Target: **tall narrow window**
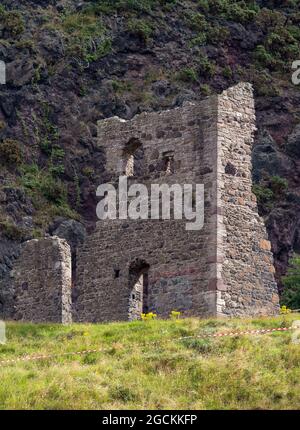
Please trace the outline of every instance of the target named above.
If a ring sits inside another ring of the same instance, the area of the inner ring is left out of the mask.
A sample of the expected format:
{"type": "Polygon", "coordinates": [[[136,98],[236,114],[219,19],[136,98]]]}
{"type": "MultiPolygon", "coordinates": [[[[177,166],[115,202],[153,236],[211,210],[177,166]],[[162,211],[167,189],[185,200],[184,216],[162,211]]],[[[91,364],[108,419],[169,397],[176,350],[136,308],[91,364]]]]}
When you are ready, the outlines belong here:
{"type": "Polygon", "coordinates": [[[142,171],[143,152],[142,145],[139,139],[135,138],[131,138],[125,146],[123,150],[124,170],[124,174],[129,177],[140,175],[142,171]]]}
{"type": "Polygon", "coordinates": [[[174,173],[174,153],[173,151],[169,151],[164,153],[163,154],[164,166],[164,170],[166,174],[170,174],[174,173]]]}
{"type": "Polygon", "coordinates": [[[125,171],[125,175],[129,177],[135,176],[134,175],[134,154],[128,154],[126,162],[125,171]]]}

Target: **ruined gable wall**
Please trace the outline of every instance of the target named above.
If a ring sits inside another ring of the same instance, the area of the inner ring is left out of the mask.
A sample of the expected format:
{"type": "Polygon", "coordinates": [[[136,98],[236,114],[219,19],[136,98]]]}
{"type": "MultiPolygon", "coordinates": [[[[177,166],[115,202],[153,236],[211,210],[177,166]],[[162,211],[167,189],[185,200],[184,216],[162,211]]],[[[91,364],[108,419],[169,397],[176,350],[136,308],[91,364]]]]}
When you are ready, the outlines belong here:
{"type": "Polygon", "coordinates": [[[11,275],[14,289],[15,299],[15,319],[18,320],[36,322],[54,322],[71,323],[71,257],[70,248],[66,241],[57,237],[50,237],[43,239],[35,239],[24,243],[22,249],[21,254],[15,265],[11,275]]]}
{"type": "Polygon", "coordinates": [[[211,315],[215,314],[216,209],[216,160],[217,130],[216,126],[217,98],[213,97],[198,105],[187,105],[181,108],[157,113],[144,113],[128,121],[113,118],[99,122],[99,145],[105,147],[107,160],[106,168],[113,184],[124,171],[124,165],[122,157],[124,145],[132,138],[140,139],[143,149],[143,171],[137,178],[128,178],[128,185],[136,182],[145,184],[149,188],[151,183],[194,183],[205,184],[205,224],[203,230],[186,232],[185,227],[186,220],[137,220],[99,221],[95,233],[89,237],[78,253],[76,319],[83,321],[102,321],[128,318],[128,300],[130,292],[128,284],[129,264],[136,259],[144,260],[149,266],[149,291],[148,296],[149,310],[155,310],[160,316],[167,316],[171,310],[177,309],[183,311],[187,315],[211,315]],[[163,154],[167,151],[174,151],[174,174],[166,175],[162,168],[163,154]],[[114,277],[115,270],[119,270],[119,277],[114,277]]]}

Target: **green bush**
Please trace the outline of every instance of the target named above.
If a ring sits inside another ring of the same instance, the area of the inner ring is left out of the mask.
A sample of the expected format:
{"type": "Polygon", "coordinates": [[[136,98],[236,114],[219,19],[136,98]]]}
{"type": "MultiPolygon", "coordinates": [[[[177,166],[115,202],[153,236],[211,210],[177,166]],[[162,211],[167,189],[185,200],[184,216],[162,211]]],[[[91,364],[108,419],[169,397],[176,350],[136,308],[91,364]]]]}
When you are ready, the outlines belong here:
{"type": "Polygon", "coordinates": [[[258,70],[251,67],[248,74],[247,79],[253,83],[254,88],[256,96],[269,96],[271,97],[279,95],[279,89],[276,85],[276,81],[274,81],[271,75],[265,70],[258,70]]]}
{"type": "Polygon", "coordinates": [[[127,31],[131,34],[138,37],[146,43],[149,40],[153,33],[153,28],[150,23],[143,19],[137,19],[133,18],[128,21],[127,26],[127,31]]]}
{"type": "MultiPolygon", "coordinates": [[[[113,90],[117,93],[121,94],[128,91],[131,91],[133,86],[131,82],[129,82],[118,80],[112,80],[111,83],[113,90]]],[[[157,76],[156,74],[155,77],[157,76]]]]}
{"type": "Polygon", "coordinates": [[[261,207],[261,208],[267,212],[273,208],[275,201],[282,198],[282,194],[286,192],[288,188],[288,182],[285,178],[275,175],[263,181],[264,183],[254,184],[252,188],[253,193],[256,195],[258,203],[261,207]]]}
{"type": "Polygon", "coordinates": [[[273,55],[280,60],[293,59],[298,59],[299,50],[299,46],[298,42],[290,32],[285,28],[280,28],[275,31],[271,32],[266,39],[265,44],[267,48],[273,55]]]}
{"type": "Polygon", "coordinates": [[[89,62],[95,61],[107,55],[111,50],[111,41],[106,34],[106,29],[101,19],[94,14],[82,13],[73,13],[65,16],[62,23],[63,30],[67,36],[67,43],[69,55],[75,56],[89,62]]]}
{"type": "Polygon", "coordinates": [[[233,72],[230,66],[228,65],[227,67],[226,65],[222,71],[222,75],[226,78],[228,79],[232,78],[233,74],[233,72]]]}
{"type": "Polygon", "coordinates": [[[55,145],[52,147],[49,165],[49,172],[55,177],[60,175],[64,173],[65,170],[63,162],[65,157],[65,153],[64,149],[63,149],[57,145],[55,145]]]}
{"type": "Polygon", "coordinates": [[[56,178],[48,171],[44,169],[40,169],[35,163],[31,165],[24,165],[22,169],[21,185],[27,190],[33,199],[36,206],[40,206],[42,204],[41,197],[52,203],[58,206],[67,204],[67,193],[66,188],[62,181],[56,178]]]}
{"type": "Polygon", "coordinates": [[[161,7],[166,10],[177,4],[177,0],[112,0],[94,0],[93,4],[88,6],[83,10],[99,14],[109,14],[115,12],[138,12],[149,13],[157,7],[161,7]]]}
{"type": "Polygon", "coordinates": [[[276,197],[280,197],[288,188],[288,183],[287,179],[281,177],[277,175],[270,177],[270,187],[276,197]]]}
{"type": "Polygon", "coordinates": [[[215,63],[214,63],[208,59],[208,57],[204,55],[201,55],[199,59],[198,65],[198,69],[199,75],[208,78],[210,78],[214,76],[216,71],[216,67],[215,63]]]}
{"type": "Polygon", "coordinates": [[[272,54],[266,50],[266,48],[262,45],[258,45],[255,50],[254,53],[253,57],[257,64],[263,67],[274,68],[277,64],[276,60],[272,54]]]}
{"type": "Polygon", "coordinates": [[[21,148],[19,144],[16,140],[10,139],[4,139],[0,144],[0,162],[3,164],[10,166],[17,166],[21,164],[22,160],[22,153],[21,148]]]}
{"type": "Polygon", "coordinates": [[[269,188],[263,185],[259,184],[254,184],[252,188],[253,193],[255,194],[259,205],[264,209],[267,210],[271,209],[273,207],[274,199],[274,195],[273,191],[269,188]]]}
{"type": "Polygon", "coordinates": [[[25,28],[24,21],[21,15],[18,11],[6,11],[6,9],[2,6],[0,6],[0,25],[7,34],[8,37],[15,37],[19,35],[23,32],[25,28]]]}
{"type": "Polygon", "coordinates": [[[184,82],[196,82],[197,80],[197,73],[194,68],[185,68],[183,69],[177,73],[177,79],[184,82]]]}
{"type": "Polygon", "coordinates": [[[281,295],[281,303],[293,309],[300,309],[300,256],[296,255],[291,259],[287,274],[287,275],[282,278],[282,280],[284,287],[283,293],[281,295]]]}
{"type": "Polygon", "coordinates": [[[17,226],[9,221],[5,220],[6,221],[0,221],[0,229],[2,234],[7,238],[11,240],[23,240],[24,238],[24,229],[21,228],[17,226]]]}
{"type": "Polygon", "coordinates": [[[211,93],[211,89],[209,85],[207,84],[202,84],[201,86],[200,84],[200,89],[201,93],[205,96],[209,96],[211,93]]]}
{"type": "Polygon", "coordinates": [[[209,25],[204,15],[200,13],[191,13],[187,15],[187,18],[186,18],[189,25],[192,29],[197,31],[200,32],[206,31],[208,29],[209,25]]]}
{"type": "Polygon", "coordinates": [[[242,1],[222,0],[198,0],[198,4],[201,11],[206,14],[211,14],[211,15],[220,17],[237,22],[246,23],[254,19],[259,11],[259,7],[255,1],[242,1]]]}

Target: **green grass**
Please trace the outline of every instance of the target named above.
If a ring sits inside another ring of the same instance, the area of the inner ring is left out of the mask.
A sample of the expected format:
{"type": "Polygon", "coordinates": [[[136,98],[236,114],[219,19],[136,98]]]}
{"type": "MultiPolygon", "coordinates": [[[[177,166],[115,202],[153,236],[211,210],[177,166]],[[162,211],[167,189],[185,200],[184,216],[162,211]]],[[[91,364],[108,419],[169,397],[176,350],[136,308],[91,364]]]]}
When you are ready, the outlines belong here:
{"type": "MultiPolygon", "coordinates": [[[[236,409],[279,409],[300,408],[300,345],[291,342],[291,332],[278,332],[272,334],[201,340],[197,339],[176,340],[178,337],[231,330],[255,329],[282,326],[282,317],[272,318],[259,318],[252,320],[214,320],[184,319],[177,321],[157,321],[103,324],[76,324],[69,326],[40,324],[36,325],[16,323],[8,323],[6,345],[0,346],[0,361],[35,354],[55,354],[101,347],[102,352],[78,356],[66,356],[37,361],[1,365],[0,409],[236,409]]],[[[288,326],[293,319],[299,319],[300,315],[291,314],[286,317],[288,326]]]]}

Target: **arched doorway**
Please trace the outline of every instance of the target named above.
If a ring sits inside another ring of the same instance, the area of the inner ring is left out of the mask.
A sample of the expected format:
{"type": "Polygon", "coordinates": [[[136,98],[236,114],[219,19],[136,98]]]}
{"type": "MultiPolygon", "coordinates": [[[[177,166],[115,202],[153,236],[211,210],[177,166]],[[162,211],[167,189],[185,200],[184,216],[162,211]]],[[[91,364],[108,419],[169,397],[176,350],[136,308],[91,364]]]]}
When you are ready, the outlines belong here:
{"type": "Polygon", "coordinates": [[[149,265],[143,260],[138,259],[131,263],[129,270],[129,295],[128,316],[129,320],[141,319],[141,313],[146,313],[149,311],[148,302],[148,279],[149,265]]]}

